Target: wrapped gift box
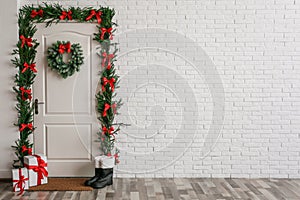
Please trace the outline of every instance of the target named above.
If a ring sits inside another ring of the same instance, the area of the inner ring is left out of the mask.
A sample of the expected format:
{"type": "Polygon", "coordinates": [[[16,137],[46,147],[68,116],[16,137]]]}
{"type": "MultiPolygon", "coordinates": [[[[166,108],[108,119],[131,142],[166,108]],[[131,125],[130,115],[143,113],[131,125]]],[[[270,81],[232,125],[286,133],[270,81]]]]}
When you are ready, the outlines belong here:
{"type": "Polygon", "coordinates": [[[15,192],[20,191],[19,195],[20,194],[22,194],[25,189],[26,191],[29,187],[28,180],[28,172],[27,168],[20,168],[18,169],[12,169],[13,187],[13,191],[15,192]]]}
{"type": "Polygon", "coordinates": [[[26,156],[24,158],[24,164],[25,166],[28,170],[29,183],[29,187],[38,185],[45,184],[48,182],[47,160],[46,156],[41,154],[36,154],[38,155],[34,155],[26,156]]]}

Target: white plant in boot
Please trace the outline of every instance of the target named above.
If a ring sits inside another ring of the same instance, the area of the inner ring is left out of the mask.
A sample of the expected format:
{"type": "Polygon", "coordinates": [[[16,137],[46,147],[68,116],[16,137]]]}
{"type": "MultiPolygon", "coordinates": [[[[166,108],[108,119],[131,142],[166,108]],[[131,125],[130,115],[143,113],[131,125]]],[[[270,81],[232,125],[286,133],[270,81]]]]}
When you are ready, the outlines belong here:
{"type": "Polygon", "coordinates": [[[103,168],[101,169],[113,168],[115,164],[115,158],[114,156],[110,156],[103,155],[95,157],[95,168],[103,168]]]}

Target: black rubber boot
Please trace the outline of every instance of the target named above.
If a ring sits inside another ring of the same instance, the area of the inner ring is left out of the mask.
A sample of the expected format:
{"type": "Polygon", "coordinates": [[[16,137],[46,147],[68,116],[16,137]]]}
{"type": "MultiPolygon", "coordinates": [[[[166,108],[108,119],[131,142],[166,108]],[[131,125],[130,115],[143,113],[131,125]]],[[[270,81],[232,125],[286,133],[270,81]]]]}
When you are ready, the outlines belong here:
{"type": "Polygon", "coordinates": [[[113,183],[113,168],[109,168],[107,169],[102,169],[103,174],[102,178],[100,178],[96,181],[95,181],[91,184],[91,188],[92,187],[96,189],[100,189],[106,187],[104,186],[112,185],[113,183]]]}
{"type": "Polygon", "coordinates": [[[101,168],[95,168],[95,176],[90,179],[86,181],[85,182],[85,186],[91,186],[92,184],[93,183],[99,179],[103,177],[103,169],[101,168]]]}

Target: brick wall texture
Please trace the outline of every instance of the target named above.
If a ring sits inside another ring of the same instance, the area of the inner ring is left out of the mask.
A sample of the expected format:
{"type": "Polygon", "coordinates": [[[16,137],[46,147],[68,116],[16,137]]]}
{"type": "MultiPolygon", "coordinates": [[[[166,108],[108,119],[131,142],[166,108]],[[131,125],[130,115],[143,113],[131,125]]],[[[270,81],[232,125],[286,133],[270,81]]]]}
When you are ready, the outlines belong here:
{"type": "MultiPolygon", "coordinates": [[[[117,120],[132,125],[123,128],[121,133],[117,136],[121,162],[116,168],[116,177],[191,177],[300,178],[300,25],[300,2],[296,0],[215,0],[198,1],[182,0],[135,0],[97,1],[89,0],[67,1],[48,1],[46,3],[59,3],[65,6],[109,6],[116,10],[115,22],[119,25],[115,34],[115,41],[120,42],[117,63],[120,76],[120,86],[117,90],[124,103],[117,120]]],[[[43,3],[36,0],[21,1],[19,5],[43,3]]]]}

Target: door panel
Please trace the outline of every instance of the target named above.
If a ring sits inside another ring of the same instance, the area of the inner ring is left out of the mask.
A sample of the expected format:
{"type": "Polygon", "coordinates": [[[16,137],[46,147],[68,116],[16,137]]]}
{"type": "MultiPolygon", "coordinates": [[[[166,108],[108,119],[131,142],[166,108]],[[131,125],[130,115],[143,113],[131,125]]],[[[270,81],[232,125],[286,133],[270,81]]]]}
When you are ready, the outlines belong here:
{"type": "Polygon", "coordinates": [[[47,150],[46,148],[47,155],[49,160],[58,159],[70,160],[77,159],[85,160],[89,161],[90,157],[89,150],[90,152],[91,137],[90,132],[91,134],[91,128],[89,124],[76,124],[76,127],[72,124],[68,124],[54,125],[50,124],[46,125],[46,129],[45,134],[46,132],[47,150]],[[78,134],[78,137],[73,137],[74,133],[78,134]],[[69,145],[66,149],[66,144],[73,144],[69,145]]]}
{"type": "Polygon", "coordinates": [[[71,43],[80,43],[85,53],[85,65],[81,66],[80,73],[77,73],[72,76],[65,79],[60,78],[58,74],[47,67],[45,78],[46,78],[47,93],[46,100],[48,102],[46,105],[46,114],[71,114],[75,113],[90,114],[91,110],[90,100],[91,98],[91,93],[90,89],[91,85],[91,71],[89,67],[90,65],[90,59],[88,59],[88,55],[90,55],[92,35],[82,35],[82,33],[68,31],[68,32],[57,33],[53,34],[52,33],[43,35],[43,40],[44,47],[43,51],[47,53],[47,44],[51,44],[50,45],[58,40],[65,40],[63,41],[72,40],[71,43]],[[63,99],[56,97],[64,97],[63,99]],[[74,38],[73,40],[70,38],[74,38]]]}
{"type": "Polygon", "coordinates": [[[73,23],[62,23],[45,28],[45,24],[37,24],[38,31],[35,35],[40,44],[37,50],[37,54],[36,61],[38,73],[33,86],[33,98],[45,103],[39,105],[39,114],[35,115],[34,122],[36,129],[34,133],[35,153],[42,153],[48,156],[48,162],[49,176],[71,177],[82,176],[89,176],[93,174],[93,166],[92,159],[97,150],[97,144],[93,142],[97,137],[98,124],[95,109],[95,96],[99,77],[98,74],[100,63],[99,59],[95,52],[97,47],[95,41],[93,41],[93,33],[97,32],[95,24],[73,23]],[[69,41],[72,43],[78,43],[82,46],[84,57],[84,64],[80,66],[80,71],[65,79],[59,76],[56,71],[52,71],[47,65],[47,48],[58,41],[69,41]]]}

